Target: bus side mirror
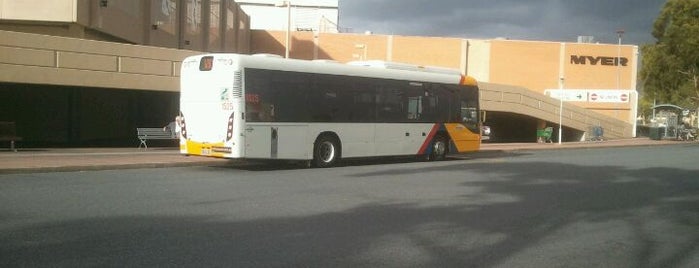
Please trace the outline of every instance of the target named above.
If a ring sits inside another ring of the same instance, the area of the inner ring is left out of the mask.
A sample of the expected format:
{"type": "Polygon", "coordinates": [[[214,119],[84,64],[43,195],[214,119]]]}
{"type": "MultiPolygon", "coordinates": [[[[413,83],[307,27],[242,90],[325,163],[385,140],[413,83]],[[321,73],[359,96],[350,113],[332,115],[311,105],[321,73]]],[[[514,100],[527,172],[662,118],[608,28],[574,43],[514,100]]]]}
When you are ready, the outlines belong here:
{"type": "Polygon", "coordinates": [[[482,110],[480,112],[480,121],[481,123],[485,123],[486,121],[486,111],[482,110]]]}

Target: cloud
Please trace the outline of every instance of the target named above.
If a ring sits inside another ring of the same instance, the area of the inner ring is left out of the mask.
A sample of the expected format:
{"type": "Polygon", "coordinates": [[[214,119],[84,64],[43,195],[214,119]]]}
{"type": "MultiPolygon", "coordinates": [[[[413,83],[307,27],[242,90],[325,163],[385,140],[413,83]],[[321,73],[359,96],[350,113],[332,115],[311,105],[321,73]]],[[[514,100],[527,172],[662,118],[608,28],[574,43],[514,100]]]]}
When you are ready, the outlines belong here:
{"type": "Polygon", "coordinates": [[[623,28],[626,32],[624,36],[625,43],[638,44],[655,42],[650,34],[653,22],[666,0],[499,0],[484,1],[442,0],[348,0],[340,2],[340,26],[350,28],[355,32],[371,31],[378,34],[460,37],[467,38],[490,38],[503,37],[512,39],[558,41],[575,41],[578,35],[592,35],[599,41],[605,43],[615,43],[617,39],[616,31],[623,28]]]}

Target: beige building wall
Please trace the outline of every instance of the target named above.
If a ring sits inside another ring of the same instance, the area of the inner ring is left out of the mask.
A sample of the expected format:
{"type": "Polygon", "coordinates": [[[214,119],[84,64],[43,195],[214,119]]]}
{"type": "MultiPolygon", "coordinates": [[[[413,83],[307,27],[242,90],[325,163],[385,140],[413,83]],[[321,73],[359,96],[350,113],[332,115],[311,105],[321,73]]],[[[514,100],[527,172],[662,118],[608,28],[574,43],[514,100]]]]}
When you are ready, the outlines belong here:
{"type": "Polygon", "coordinates": [[[86,9],[88,0],[0,0],[0,20],[17,20],[36,21],[59,22],[78,22],[79,14],[83,16],[86,9]]]}
{"type": "Polygon", "coordinates": [[[123,44],[108,42],[4,31],[0,31],[0,82],[8,83],[70,86],[173,92],[179,92],[179,74],[181,62],[185,57],[200,53],[195,51],[123,44]]]}
{"type": "Polygon", "coordinates": [[[614,90],[630,92],[624,102],[605,102],[591,101],[589,94],[581,97],[586,101],[576,101],[572,104],[610,116],[631,123],[635,122],[636,92],[637,46],[624,45],[569,43],[539,42],[500,40],[492,40],[490,55],[490,74],[488,82],[521,86],[542,94],[549,90],[557,90],[561,87],[570,92],[586,92],[614,90]],[[563,83],[559,84],[559,78],[563,78],[563,83]],[[616,58],[621,58],[618,65],[616,58]]]}
{"type": "Polygon", "coordinates": [[[342,62],[368,60],[372,59],[385,60],[390,58],[390,51],[388,48],[389,41],[387,36],[383,36],[356,34],[332,34],[329,33],[320,35],[318,49],[320,51],[330,59],[342,62]]]}
{"type": "Polygon", "coordinates": [[[0,0],[0,30],[4,30],[105,41],[147,45],[203,51],[248,53],[250,37],[249,27],[250,19],[233,0],[203,0],[199,1],[177,0],[151,1],[112,1],[90,0],[0,0]]]}
{"type": "MultiPolygon", "coordinates": [[[[290,54],[290,58],[312,60],[333,60],[341,62],[346,62],[367,59],[375,59],[388,60],[390,56],[388,47],[389,41],[385,36],[373,35],[351,34],[316,33],[304,31],[294,32],[291,37],[290,54]]],[[[281,31],[251,30],[251,54],[268,53],[282,56],[285,55],[286,33],[281,31]]]]}
{"type": "Polygon", "coordinates": [[[466,54],[467,58],[467,65],[464,72],[465,74],[474,77],[478,81],[490,81],[490,72],[491,68],[490,66],[491,44],[490,40],[467,40],[467,50],[466,54]]]}
{"type": "MultiPolygon", "coordinates": [[[[621,90],[635,91],[636,86],[637,58],[637,47],[625,45],[620,46],[591,44],[567,44],[565,48],[565,70],[564,74],[565,80],[565,89],[588,89],[621,90]],[[574,63],[572,57],[579,57],[581,56],[591,57],[599,62],[592,64],[592,59],[588,58],[584,64],[574,63]],[[616,58],[619,57],[627,59],[626,66],[619,64],[609,65],[609,58],[616,58]]],[[[636,113],[634,98],[639,97],[636,95],[631,95],[626,103],[609,103],[587,102],[575,103],[578,105],[585,108],[597,111],[612,117],[626,121],[635,121],[636,113]]]]}
{"type": "Polygon", "coordinates": [[[437,66],[454,69],[459,69],[463,66],[462,62],[463,58],[461,56],[462,39],[454,38],[415,37],[405,36],[393,36],[393,40],[392,49],[393,53],[392,60],[398,62],[402,62],[427,66],[437,66]]]}
{"type": "Polygon", "coordinates": [[[490,79],[486,82],[521,86],[543,94],[544,89],[551,88],[558,88],[559,69],[560,61],[560,43],[546,42],[512,41],[491,40],[490,57],[490,79]]]}
{"type": "MultiPolygon", "coordinates": [[[[97,31],[100,33],[111,35],[131,43],[140,44],[146,44],[144,30],[147,26],[147,17],[144,17],[145,11],[149,8],[151,1],[109,1],[105,7],[98,1],[89,1],[89,15],[88,13],[89,24],[81,24],[91,30],[97,31]]],[[[95,38],[99,40],[99,37],[95,38]]]]}
{"type": "Polygon", "coordinates": [[[591,95],[596,90],[618,90],[629,93],[625,101],[613,102],[591,101],[591,96],[587,95],[582,96],[585,101],[578,101],[570,102],[574,105],[598,112],[633,124],[635,120],[637,100],[636,86],[637,58],[637,46],[627,45],[572,43],[543,42],[502,40],[490,40],[489,78],[483,81],[494,83],[521,86],[533,91],[543,94],[548,90],[557,90],[562,87],[564,91],[575,92],[586,92],[591,95]]]}
{"type": "MultiPolygon", "coordinates": [[[[362,60],[379,60],[399,62],[428,66],[437,66],[456,69],[465,68],[466,57],[465,56],[467,44],[464,39],[452,38],[445,38],[352,34],[319,33],[294,31],[291,38],[290,53],[291,58],[311,60],[318,59],[332,60],[343,62],[362,60]],[[415,52],[415,47],[420,48],[420,53],[415,52]]],[[[269,53],[279,55],[285,55],[285,31],[252,30],[251,47],[251,53],[269,53]]]]}

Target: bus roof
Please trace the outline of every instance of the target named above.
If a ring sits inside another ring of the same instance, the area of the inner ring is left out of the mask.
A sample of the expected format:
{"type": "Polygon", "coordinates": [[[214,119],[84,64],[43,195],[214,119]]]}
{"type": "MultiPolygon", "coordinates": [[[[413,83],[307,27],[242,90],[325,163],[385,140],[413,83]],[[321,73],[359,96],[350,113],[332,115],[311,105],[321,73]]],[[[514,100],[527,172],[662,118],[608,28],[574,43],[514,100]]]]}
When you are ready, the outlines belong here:
{"type": "Polygon", "coordinates": [[[416,71],[432,73],[438,73],[455,75],[459,75],[461,74],[458,70],[445,68],[441,67],[429,66],[416,65],[403,63],[383,61],[377,60],[372,60],[368,61],[353,61],[346,63],[349,65],[361,66],[377,68],[416,71]]]}
{"type": "Polygon", "coordinates": [[[360,62],[353,62],[349,64],[343,64],[334,62],[322,61],[313,61],[293,59],[286,59],[278,57],[265,57],[248,55],[225,53],[217,53],[213,54],[205,54],[187,57],[183,62],[186,63],[198,63],[196,64],[183,64],[183,68],[190,66],[198,66],[199,59],[206,56],[214,56],[214,69],[217,62],[227,62],[240,68],[251,68],[312,73],[340,75],[413,81],[441,83],[449,84],[476,85],[475,79],[460,75],[457,71],[444,68],[434,67],[421,67],[408,64],[398,63],[390,63],[378,61],[360,62]]]}

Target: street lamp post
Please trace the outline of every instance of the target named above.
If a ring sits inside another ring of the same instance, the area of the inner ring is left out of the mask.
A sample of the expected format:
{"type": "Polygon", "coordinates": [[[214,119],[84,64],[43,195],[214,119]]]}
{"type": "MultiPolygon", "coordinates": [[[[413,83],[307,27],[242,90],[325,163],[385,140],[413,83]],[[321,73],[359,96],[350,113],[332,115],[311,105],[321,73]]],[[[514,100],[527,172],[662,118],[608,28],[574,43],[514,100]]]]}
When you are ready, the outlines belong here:
{"type": "Polygon", "coordinates": [[[625,31],[621,29],[616,31],[616,32],[618,36],[618,53],[616,62],[617,68],[617,83],[616,87],[617,89],[621,89],[620,83],[621,77],[621,51],[622,37],[625,31]]]}
{"type": "Polygon", "coordinates": [[[560,62],[559,69],[558,85],[559,89],[559,119],[558,140],[558,144],[560,145],[562,144],[562,140],[563,110],[563,106],[564,108],[563,102],[565,97],[564,86],[565,69],[564,68],[565,48],[565,43],[561,43],[560,53],[559,58],[560,62]]]}
{"type": "Polygon", "coordinates": [[[287,9],[287,22],[286,26],[285,43],[285,58],[289,58],[290,51],[290,47],[291,39],[290,41],[291,21],[291,2],[289,1],[283,1],[280,3],[275,4],[275,6],[280,7],[284,7],[284,5],[287,9]]]}
{"type": "Polygon", "coordinates": [[[565,96],[563,91],[564,85],[564,77],[562,76],[560,77],[559,78],[559,96],[560,100],[559,115],[559,119],[558,140],[558,144],[561,145],[562,143],[562,129],[563,121],[562,123],[563,115],[563,102],[564,96],[565,96]]]}

